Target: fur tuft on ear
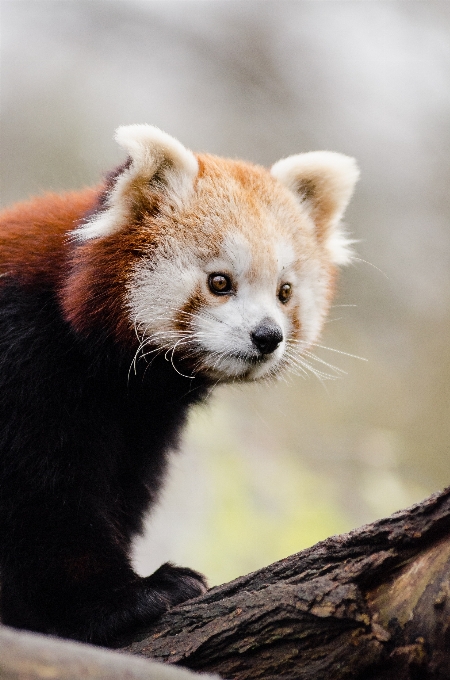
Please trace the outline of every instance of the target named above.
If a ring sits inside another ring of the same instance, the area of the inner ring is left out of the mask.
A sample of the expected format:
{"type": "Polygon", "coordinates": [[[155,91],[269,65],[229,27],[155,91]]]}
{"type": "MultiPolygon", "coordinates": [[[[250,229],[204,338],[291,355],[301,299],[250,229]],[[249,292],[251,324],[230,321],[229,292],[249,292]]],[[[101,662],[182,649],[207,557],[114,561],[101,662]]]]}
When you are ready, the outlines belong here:
{"type": "Polygon", "coordinates": [[[194,154],[174,138],[156,127],[147,125],[120,126],[116,131],[115,138],[119,145],[129,153],[130,161],[117,176],[113,187],[106,199],[106,208],[78,227],[73,233],[74,237],[83,241],[95,238],[105,237],[118,232],[126,225],[136,192],[141,187],[153,188],[158,193],[164,194],[164,201],[180,207],[192,192],[194,181],[199,169],[198,162],[194,154]]]}
{"type": "Polygon", "coordinates": [[[295,194],[308,212],[316,227],[318,237],[328,250],[335,264],[347,264],[352,258],[351,242],[346,236],[340,222],[348,205],[360,172],[354,159],[339,153],[323,151],[317,151],[290,156],[272,165],[271,174],[295,194]]]}
{"type": "Polygon", "coordinates": [[[198,172],[198,163],[196,157],[177,140],[158,128],[153,126],[143,124],[139,125],[120,126],[115,132],[115,141],[130,154],[135,169],[151,177],[157,172],[164,170],[169,180],[171,174],[179,174],[193,181],[198,172]]]}

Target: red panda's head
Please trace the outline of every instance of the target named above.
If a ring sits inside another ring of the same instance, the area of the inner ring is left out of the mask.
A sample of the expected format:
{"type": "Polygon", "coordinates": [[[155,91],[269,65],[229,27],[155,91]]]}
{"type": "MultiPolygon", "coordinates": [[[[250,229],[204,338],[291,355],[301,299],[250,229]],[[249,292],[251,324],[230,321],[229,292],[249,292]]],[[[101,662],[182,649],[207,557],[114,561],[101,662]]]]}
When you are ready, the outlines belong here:
{"type": "Polygon", "coordinates": [[[295,155],[277,162],[270,171],[250,164],[206,155],[196,155],[159,129],[142,124],[118,128],[115,139],[129,152],[130,160],[113,180],[101,208],[72,232],[77,244],[73,272],[66,297],[66,310],[75,326],[84,326],[79,313],[94,319],[99,309],[108,322],[137,339],[137,358],[162,351],[178,371],[187,375],[203,374],[214,380],[257,379],[273,374],[301,357],[302,352],[317,340],[331,300],[336,266],[351,260],[351,250],[340,223],[359,175],[354,159],[328,151],[295,155]]]}

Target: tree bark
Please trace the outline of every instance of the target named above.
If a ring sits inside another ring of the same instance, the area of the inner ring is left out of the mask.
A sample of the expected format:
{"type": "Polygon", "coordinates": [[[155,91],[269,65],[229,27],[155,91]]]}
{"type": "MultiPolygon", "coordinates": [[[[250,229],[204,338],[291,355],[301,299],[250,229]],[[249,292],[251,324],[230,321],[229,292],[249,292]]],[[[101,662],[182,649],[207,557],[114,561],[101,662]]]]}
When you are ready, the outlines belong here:
{"type": "Polygon", "coordinates": [[[263,569],[211,590],[204,595],[169,611],[122,651],[166,662],[165,667],[126,655],[0,627],[0,680],[82,680],[128,678],[132,680],[187,680],[189,672],[175,666],[217,673],[230,680],[339,680],[349,678],[357,680],[448,680],[450,676],[450,493],[449,489],[408,509],[344,535],[336,536],[263,569]]]}
{"type": "Polygon", "coordinates": [[[339,680],[346,678],[385,680],[450,679],[450,488],[408,509],[344,535],[336,536],[263,569],[211,590],[204,595],[169,611],[124,651],[201,671],[215,672],[228,679],[339,680]]]}

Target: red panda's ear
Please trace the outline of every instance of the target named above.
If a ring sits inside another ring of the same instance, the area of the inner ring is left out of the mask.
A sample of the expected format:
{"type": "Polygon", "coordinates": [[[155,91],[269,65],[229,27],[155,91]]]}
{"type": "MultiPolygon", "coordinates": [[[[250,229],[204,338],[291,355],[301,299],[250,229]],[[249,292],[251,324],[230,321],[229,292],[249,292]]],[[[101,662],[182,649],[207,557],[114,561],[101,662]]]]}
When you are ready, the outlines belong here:
{"type": "Polygon", "coordinates": [[[115,138],[118,144],[128,152],[132,160],[132,165],[134,172],[150,181],[156,174],[160,183],[167,184],[169,189],[178,194],[189,191],[198,172],[198,161],[192,152],[184,147],[180,142],[158,128],[150,125],[130,125],[119,127],[116,131],[115,138]]]}
{"type": "Polygon", "coordinates": [[[162,199],[180,208],[193,190],[194,181],[199,169],[198,162],[194,154],[174,138],[155,127],[148,125],[130,125],[119,127],[116,131],[115,140],[129,153],[130,161],[115,179],[113,187],[107,196],[105,209],[94,215],[75,230],[74,237],[80,240],[88,240],[92,238],[101,238],[118,232],[125,227],[129,218],[138,188],[144,186],[152,188],[158,193],[163,194],[162,199]]]}
{"type": "Polygon", "coordinates": [[[359,177],[359,171],[355,160],[342,154],[323,151],[318,151],[290,156],[275,163],[271,169],[271,174],[295,194],[309,214],[315,225],[318,237],[327,248],[334,264],[347,264],[351,259],[352,252],[350,246],[351,242],[347,239],[340,223],[352,195],[356,183],[359,177]]]}

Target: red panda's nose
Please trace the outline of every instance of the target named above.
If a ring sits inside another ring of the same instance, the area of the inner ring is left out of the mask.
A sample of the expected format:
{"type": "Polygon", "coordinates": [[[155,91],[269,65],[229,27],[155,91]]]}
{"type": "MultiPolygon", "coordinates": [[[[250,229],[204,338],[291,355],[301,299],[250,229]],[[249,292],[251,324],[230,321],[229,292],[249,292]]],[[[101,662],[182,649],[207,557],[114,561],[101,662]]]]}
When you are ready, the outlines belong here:
{"type": "Polygon", "coordinates": [[[275,323],[269,319],[264,319],[250,334],[252,342],[257,349],[263,354],[269,354],[275,351],[283,339],[282,329],[275,323]]]}

